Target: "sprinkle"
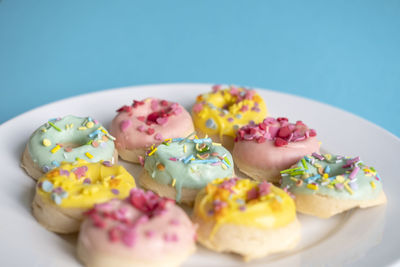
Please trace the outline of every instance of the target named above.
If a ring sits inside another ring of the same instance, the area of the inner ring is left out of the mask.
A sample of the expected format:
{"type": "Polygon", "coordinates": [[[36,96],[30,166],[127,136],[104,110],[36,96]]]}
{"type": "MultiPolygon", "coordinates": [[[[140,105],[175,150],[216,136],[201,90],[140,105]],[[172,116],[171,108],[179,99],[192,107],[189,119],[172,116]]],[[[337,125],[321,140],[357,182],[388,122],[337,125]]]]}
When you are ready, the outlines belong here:
{"type": "Polygon", "coordinates": [[[212,142],[212,139],[210,138],[205,138],[201,139],[194,139],[190,141],[193,141],[193,143],[199,144],[207,142],[212,142]]]}
{"type": "Polygon", "coordinates": [[[157,169],[161,171],[164,171],[165,170],[165,166],[163,164],[159,163],[158,165],[157,163],[157,169]]]}
{"type": "Polygon", "coordinates": [[[45,173],[47,173],[50,169],[51,168],[46,165],[45,165],[43,166],[42,167],[42,171],[45,173]]]}
{"type": "Polygon", "coordinates": [[[307,187],[308,188],[312,190],[318,190],[318,185],[316,184],[308,184],[307,187]]]}
{"type": "Polygon", "coordinates": [[[347,191],[351,194],[353,194],[353,190],[349,187],[348,183],[345,183],[344,186],[347,191]]]}
{"type": "Polygon", "coordinates": [[[205,164],[209,163],[213,164],[215,163],[219,163],[218,165],[222,164],[220,163],[222,162],[217,159],[205,159],[203,160],[193,160],[190,162],[194,164],[196,163],[205,164]]]}
{"type": "Polygon", "coordinates": [[[316,175],[311,177],[310,177],[306,179],[309,184],[312,182],[313,182],[318,179],[321,178],[321,175],[316,175]]]}
{"type": "Polygon", "coordinates": [[[290,177],[291,180],[295,182],[297,182],[299,179],[292,177],[290,177]]]}
{"type": "Polygon", "coordinates": [[[86,125],[87,128],[91,128],[94,127],[94,123],[91,121],[89,121],[86,125]]]}
{"type": "Polygon", "coordinates": [[[175,177],[172,181],[171,185],[173,186],[171,187],[175,187],[176,181],[175,177]]]}
{"type": "Polygon", "coordinates": [[[80,126],[78,129],[78,130],[83,131],[83,130],[87,130],[87,127],[83,126],[80,126]]]}
{"type": "Polygon", "coordinates": [[[88,152],[86,152],[85,155],[90,159],[94,158],[93,157],[93,155],[88,152]]]}
{"type": "Polygon", "coordinates": [[[53,123],[49,121],[48,123],[55,129],[60,132],[63,131],[53,123]]]}
{"type": "Polygon", "coordinates": [[[205,124],[207,128],[212,129],[216,129],[217,127],[217,126],[214,120],[210,118],[210,119],[207,120],[205,124]]]}
{"type": "Polygon", "coordinates": [[[324,154],[324,156],[327,160],[331,160],[332,159],[332,155],[330,154],[324,154]]]}
{"type": "Polygon", "coordinates": [[[190,160],[194,159],[194,157],[192,153],[191,155],[190,155],[183,160],[184,163],[187,164],[188,164],[190,160]]]}
{"type": "Polygon", "coordinates": [[[185,145],[184,143],[183,150],[185,154],[187,151],[186,143],[185,145]]]}
{"type": "Polygon", "coordinates": [[[319,154],[315,152],[313,152],[312,155],[313,156],[318,159],[322,161],[323,159],[324,161],[324,157],[319,154]]]}
{"type": "Polygon", "coordinates": [[[51,195],[51,199],[58,205],[60,205],[62,201],[61,197],[57,194],[56,193],[52,193],[51,195]]]}
{"type": "Polygon", "coordinates": [[[51,145],[51,141],[48,139],[43,139],[42,144],[43,142],[43,145],[47,147],[51,145]]]}
{"type": "Polygon", "coordinates": [[[229,169],[228,168],[225,164],[222,164],[221,167],[225,170],[229,169]]]}
{"type": "Polygon", "coordinates": [[[157,150],[157,148],[156,148],[152,149],[152,151],[147,155],[149,156],[153,155],[157,150]]]}
{"type": "Polygon", "coordinates": [[[89,178],[85,178],[83,182],[83,184],[91,184],[91,179],[89,178]]]}
{"type": "Polygon", "coordinates": [[[330,168],[329,165],[327,165],[324,170],[324,173],[328,174],[330,172],[330,168]]]}
{"type": "Polygon", "coordinates": [[[377,188],[376,187],[375,182],[373,181],[371,181],[370,184],[373,189],[377,188]]]}
{"type": "Polygon", "coordinates": [[[288,173],[301,169],[301,167],[295,167],[297,168],[287,169],[279,172],[282,174],[285,173],[288,173]]]}
{"type": "Polygon", "coordinates": [[[305,169],[306,169],[307,171],[308,167],[304,158],[302,158],[301,161],[304,168],[305,169]]]}
{"type": "Polygon", "coordinates": [[[120,193],[118,189],[113,188],[112,190],[111,188],[111,192],[116,195],[118,195],[120,193]]]}
{"type": "Polygon", "coordinates": [[[213,141],[212,145],[217,146],[222,146],[222,144],[220,143],[214,143],[213,141]]]}
{"type": "Polygon", "coordinates": [[[335,188],[339,190],[343,190],[344,186],[344,184],[340,183],[336,183],[335,186],[335,188]]]}
{"type": "Polygon", "coordinates": [[[46,192],[50,192],[52,191],[54,186],[53,185],[50,181],[46,180],[42,182],[41,186],[42,190],[46,192]]]}
{"type": "Polygon", "coordinates": [[[57,144],[53,149],[52,148],[50,152],[54,154],[56,152],[61,148],[60,145],[57,144]]]}
{"type": "Polygon", "coordinates": [[[357,174],[360,168],[357,166],[355,166],[351,173],[350,172],[349,179],[353,180],[351,179],[355,179],[354,178],[357,174]]]}
{"type": "Polygon", "coordinates": [[[301,175],[305,173],[303,170],[299,170],[301,171],[297,171],[289,173],[291,175],[289,176],[294,176],[301,175]]]}
{"type": "Polygon", "coordinates": [[[163,140],[163,136],[159,133],[157,133],[154,137],[155,140],[159,141],[163,140]]]}
{"type": "Polygon", "coordinates": [[[58,161],[54,160],[50,163],[53,165],[57,167],[61,166],[60,165],[60,163],[58,161]]]}
{"type": "Polygon", "coordinates": [[[120,126],[121,131],[124,132],[132,125],[132,122],[129,120],[122,120],[119,126],[120,126]]]}
{"type": "Polygon", "coordinates": [[[336,180],[341,183],[345,181],[345,179],[342,175],[338,175],[337,177],[336,175],[336,180]]]}
{"type": "Polygon", "coordinates": [[[102,164],[107,167],[111,167],[112,165],[110,161],[103,161],[102,164]]]}

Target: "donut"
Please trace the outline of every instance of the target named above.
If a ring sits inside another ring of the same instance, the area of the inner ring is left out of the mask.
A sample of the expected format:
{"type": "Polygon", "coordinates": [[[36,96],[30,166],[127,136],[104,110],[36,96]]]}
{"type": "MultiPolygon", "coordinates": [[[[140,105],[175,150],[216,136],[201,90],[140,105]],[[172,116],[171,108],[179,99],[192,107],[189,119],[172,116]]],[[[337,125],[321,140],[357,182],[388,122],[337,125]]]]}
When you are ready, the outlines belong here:
{"type": "Polygon", "coordinates": [[[207,185],[196,197],[192,219],[194,223],[198,223],[197,235],[198,241],[205,247],[218,252],[232,252],[243,256],[246,261],[251,259],[263,257],[269,254],[290,250],[296,246],[300,238],[301,233],[300,224],[296,216],[295,204],[291,197],[283,190],[265,181],[260,182],[247,179],[235,178],[217,179],[207,185]]]}
{"type": "Polygon", "coordinates": [[[280,181],[280,171],[288,168],[299,161],[304,156],[319,151],[320,144],[316,137],[316,130],[310,129],[301,121],[294,123],[289,123],[288,119],[283,117],[275,119],[275,118],[268,117],[258,124],[252,123],[242,127],[238,130],[233,151],[236,166],[244,173],[257,180],[266,180],[276,183],[280,181]]]}
{"type": "Polygon", "coordinates": [[[36,180],[45,173],[59,166],[61,162],[74,162],[77,158],[85,160],[89,162],[97,162],[102,160],[109,161],[116,164],[117,158],[117,153],[115,149],[113,139],[114,139],[100,123],[90,117],[83,118],[69,115],[62,118],[51,119],[35,131],[31,136],[22,155],[21,166],[30,176],[36,180]]]}
{"type": "Polygon", "coordinates": [[[287,190],[295,196],[295,201],[298,212],[315,216],[322,218],[327,218],[356,207],[365,208],[386,203],[386,197],[382,187],[381,179],[379,175],[373,167],[369,167],[362,162],[359,157],[350,158],[331,154],[323,154],[314,153],[311,155],[305,156],[295,165],[292,168],[281,171],[282,177],[282,182],[281,187],[287,190]]]}
{"type": "Polygon", "coordinates": [[[201,135],[207,134],[216,142],[221,142],[228,150],[232,150],[236,130],[252,121],[256,123],[261,122],[267,114],[267,108],[261,96],[257,94],[255,90],[232,86],[224,89],[219,85],[214,85],[212,92],[202,94],[197,97],[196,102],[192,108],[192,115],[194,124],[197,132],[201,135]]]}
{"type": "Polygon", "coordinates": [[[156,144],[160,144],[164,139],[185,136],[193,132],[194,128],[192,120],[190,115],[182,106],[177,103],[153,98],[147,98],[141,101],[134,100],[132,106],[123,106],[117,110],[118,114],[113,120],[110,131],[116,139],[115,144],[121,158],[127,161],[137,163],[142,163],[146,152],[151,145],[156,144]]]}
{"type": "Polygon", "coordinates": [[[82,224],[78,239],[77,251],[78,257],[86,266],[95,267],[107,267],[112,266],[116,267],[139,266],[178,266],[191,254],[195,251],[195,227],[183,210],[168,199],[159,197],[150,191],[146,192],[140,189],[133,189],[129,197],[124,200],[115,199],[102,204],[97,204],[94,208],[87,212],[87,217],[82,224]]]}
{"type": "Polygon", "coordinates": [[[59,167],[52,170],[39,179],[36,188],[36,193],[34,197],[32,205],[34,217],[46,228],[51,231],[59,233],[73,233],[79,230],[80,224],[83,219],[83,213],[93,207],[94,204],[105,202],[114,198],[126,198],[129,194],[130,190],[135,187],[135,182],[132,176],[121,165],[112,165],[110,161],[106,161],[95,163],[89,163],[83,160],[79,160],[74,163],[63,162],[59,167]]]}
{"type": "Polygon", "coordinates": [[[144,163],[144,169],[139,179],[139,184],[143,187],[151,190],[155,192],[159,195],[174,199],[179,202],[192,205],[196,195],[200,189],[204,187],[209,182],[220,177],[229,177],[233,176],[234,170],[234,166],[231,153],[218,143],[212,142],[211,138],[195,139],[188,138],[176,138],[166,140],[157,147],[153,147],[149,150],[144,163]]]}

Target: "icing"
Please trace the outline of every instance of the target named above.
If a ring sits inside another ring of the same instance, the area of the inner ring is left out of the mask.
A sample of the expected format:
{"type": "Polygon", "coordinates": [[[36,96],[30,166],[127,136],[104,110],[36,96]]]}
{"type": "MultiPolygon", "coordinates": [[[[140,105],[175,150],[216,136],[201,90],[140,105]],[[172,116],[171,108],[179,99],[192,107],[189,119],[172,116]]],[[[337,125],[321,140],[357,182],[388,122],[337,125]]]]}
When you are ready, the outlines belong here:
{"type": "Polygon", "coordinates": [[[195,232],[195,228],[183,210],[174,204],[172,200],[160,197],[150,191],[145,192],[140,189],[132,189],[129,197],[123,200],[117,200],[115,199],[105,203],[95,205],[94,208],[86,213],[88,219],[83,222],[79,238],[88,249],[94,249],[103,253],[109,253],[114,256],[118,255],[127,257],[133,259],[154,259],[163,256],[168,256],[180,253],[186,253],[185,250],[194,250],[195,232]]]}
{"type": "Polygon", "coordinates": [[[145,160],[144,167],[148,174],[158,182],[164,184],[170,184],[175,187],[177,192],[176,197],[176,201],[180,200],[182,188],[198,189],[202,188],[209,182],[219,177],[229,177],[233,175],[234,165],[231,154],[223,147],[217,143],[213,143],[210,138],[200,139],[177,138],[173,139],[168,139],[157,147],[152,147],[148,152],[145,160]]]}
{"type": "Polygon", "coordinates": [[[257,227],[265,229],[282,227],[294,221],[296,217],[294,200],[283,190],[265,181],[258,182],[247,179],[231,178],[225,178],[223,179],[217,179],[207,185],[197,196],[194,209],[196,214],[200,216],[203,220],[215,220],[214,228],[211,235],[213,235],[220,226],[224,223],[257,227]]]}
{"type": "Polygon", "coordinates": [[[28,151],[34,163],[39,165],[44,173],[59,166],[61,162],[65,161],[69,162],[73,162],[78,158],[83,159],[89,162],[97,162],[101,160],[113,160],[114,150],[113,138],[99,122],[89,117],[83,118],[69,115],[63,118],[51,119],[46,123],[37,129],[32,135],[28,143],[28,151]]]}
{"type": "Polygon", "coordinates": [[[287,118],[282,117],[276,118],[268,117],[258,124],[252,123],[244,126],[238,130],[235,142],[242,141],[254,141],[258,143],[263,143],[267,140],[274,141],[274,145],[278,147],[285,146],[292,142],[296,142],[303,141],[309,138],[316,136],[316,131],[313,129],[309,129],[302,121],[298,121],[294,124],[289,122],[287,118]]]}
{"type": "Polygon", "coordinates": [[[372,199],[376,198],[382,190],[382,185],[380,177],[373,167],[369,167],[362,162],[359,157],[351,158],[347,158],[340,156],[328,154],[322,155],[314,152],[312,155],[306,156],[299,161],[293,168],[281,171],[282,179],[282,183],[281,187],[285,188],[294,194],[315,194],[333,197],[340,199],[355,199],[359,200],[372,199]]]}
{"type": "Polygon", "coordinates": [[[242,87],[238,88],[234,86],[225,89],[221,89],[222,87],[217,85],[213,87],[213,92],[200,95],[197,97],[196,102],[192,109],[193,120],[196,128],[210,135],[226,135],[234,137],[237,129],[251,121],[260,122],[267,115],[267,110],[263,100],[254,90],[250,90],[242,87]]]}
{"type": "Polygon", "coordinates": [[[91,208],[94,204],[103,202],[113,198],[124,198],[128,196],[131,189],[135,187],[135,182],[132,176],[121,165],[112,165],[108,160],[101,163],[88,163],[81,159],[74,163],[63,162],[60,167],[54,169],[44,175],[37,183],[37,192],[43,199],[56,204],[62,207],[77,208],[91,208]]]}
{"type": "Polygon", "coordinates": [[[194,130],[192,121],[190,115],[182,106],[177,103],[151,98],[147,98],[141,101],[134,100],[132,106],[124,106],[117,110],[118,114],[112,121],[111,132],[116,138],[115,142],[117,149],[127,149],[131,150],[139,148],[146,148],[154,144],[159,144],[166,138],[173,138],[188,134],[194,130]]]}

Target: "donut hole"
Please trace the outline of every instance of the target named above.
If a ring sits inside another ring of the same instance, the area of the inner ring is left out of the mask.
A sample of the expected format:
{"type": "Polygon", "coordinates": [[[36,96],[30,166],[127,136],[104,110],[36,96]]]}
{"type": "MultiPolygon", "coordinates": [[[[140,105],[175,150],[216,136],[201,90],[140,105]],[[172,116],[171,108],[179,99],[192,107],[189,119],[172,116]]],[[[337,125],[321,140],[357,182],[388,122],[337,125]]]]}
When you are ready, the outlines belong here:
{"type": "Polygon", "coordinates": [[[87,144],[92,139],[85,137],[73,137],[64,139],[61,143],[60,141],[60,145],[65,148],[71,148],[71,149],[83,146],[87,144]]]}

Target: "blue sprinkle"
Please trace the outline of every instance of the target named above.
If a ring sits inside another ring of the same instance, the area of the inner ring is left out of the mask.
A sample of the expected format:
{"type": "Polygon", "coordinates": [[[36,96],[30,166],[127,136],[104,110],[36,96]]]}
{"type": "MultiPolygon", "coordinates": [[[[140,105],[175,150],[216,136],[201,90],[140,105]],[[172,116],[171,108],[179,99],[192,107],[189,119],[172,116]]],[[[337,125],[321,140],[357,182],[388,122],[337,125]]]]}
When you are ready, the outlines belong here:
{"type": "Polygon", "coordinates": [[[92,118],[90,117],[89,117],[86,119],[90,122],[92,122],[92,118]]]}
{"type": "Polygon", "coordinates": [[[68,192],[67,191],[64,191],[58,195],[63,199],[68,197],[68,192]]]}
{"type": "Polygon", "coordinates": [[[310,183],[320,178],[322,176],[318,174],[319,175],[317,175],[304,179],[308,182],[306,183],[310,183]]]}
{"type": "Polygon", "coordinates": [[[101,131],[100,130],[96,130],[90,134],[89,135],[90,138],[92,138],[98,135],[101,131]]]}
{"type": "Polygon", "coordinates": [[[47,192],[51,192],[54,186],[53,185],[50,181],[46,180],[44,182],[43,180],[41,187],[43,191],[47,192]]]}
{"type": "Polygon", "coordinates": [[[176,142],[181,141],[185,138],[174,138],[173,137],[172,142],[176,142]]]}
{"type": "Polygon", "coordinates": [[[236,114],[236,118],[241,119],[242,118],[242,114],[236,114]]]}
{"type": "Polygon", "coordinates": [[[42,168],[43,172],[46,173],[50,170],[50,167],[46,165],[45,164],[42,168]]]}
{"type": "Polygon", "coordinates": [[[217,127],[217,126],[214,120],[210,118],[210,120],[209,118],[206,122],[206,127],[212,129],[216,129],[217,127]]]}
{"type": "Polygon", "coordinates": [[[219,162],[219,160],[217,159],[206,159],[204,160],[194,160],[190,163],[198,163],[202,164],[213,163],[219,162]]]}
{"type": "Polygon", "coordinates": [[[193,139],[190,141],[194,141],[192,142],[197,144],[198,142],[199,144],[207,142],[212,142],[212,139],[210,138],[205,138],[203,139],[193,139]]]}
{"type": "Polygon", "coordinates": [[[55,160],[51,162],[51,164],[57,167],[61,166],[59,165],[61,164],[57,161],[55,160]]]}
{"type": "Polygon", "coordinates": [[[233,128],[236,130],[240,129],[239,128],[239,126],[235,124],[234,126],[233,124],[233,128]]]}
{"type": "Polygon", "coordinates": [[[182,161],[186,164],[188,164],[191,159],[195,157],[192,155],[190,155],[182,161]]]}
{"type": "Polygon", "coordinates": [[[51,199],[58,205],[60,205],[62,201],[61,197],[55,193],[52,193],[51,195],[51,199]]]}
{"type": "Polygon", "coordinates": [[[330,168],[328,164],[325,168],[324,172],[327,173],[329,173],[330,172],[330,168]]]}

